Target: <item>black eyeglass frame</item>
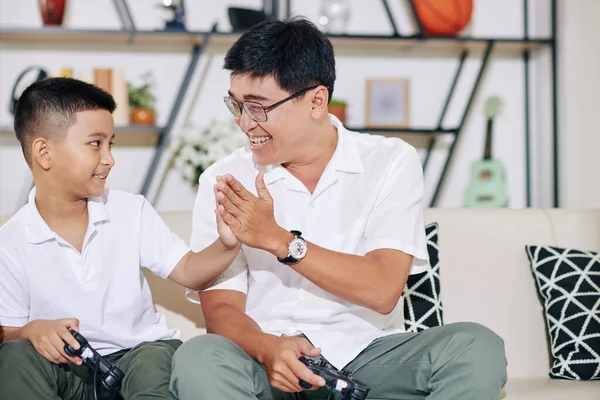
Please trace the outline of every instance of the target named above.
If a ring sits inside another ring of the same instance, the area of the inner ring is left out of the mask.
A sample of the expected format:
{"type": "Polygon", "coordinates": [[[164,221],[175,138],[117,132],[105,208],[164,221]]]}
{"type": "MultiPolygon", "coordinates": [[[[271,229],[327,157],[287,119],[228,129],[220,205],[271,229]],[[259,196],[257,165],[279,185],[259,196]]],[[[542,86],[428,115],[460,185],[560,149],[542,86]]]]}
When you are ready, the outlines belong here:
{"type": "Polygon", "coordinates": [[[288,101],[298,97],[320,86],[320,84],[314,86],[303,89],[271,105],[266,107],[260,103],[253,101],[239,101],[235,99],[230,96],[224,96],[223,101],[227,104],[228,101],[233,101],[238,105],[240,112],[237,116],[229,106],[228,108],[236,118],[240,118],[242,115],[242,110],[245,110],[249,117],[253,120],[257,122],[266,122],[268,118],[267,113],[271,110],[288,101]],[[251,103],[258,106],[262,108],[265,116],[265,120],[259,120],[254,117],[252,112],[249,112],[246,108],[246,103],[251,103]]]}

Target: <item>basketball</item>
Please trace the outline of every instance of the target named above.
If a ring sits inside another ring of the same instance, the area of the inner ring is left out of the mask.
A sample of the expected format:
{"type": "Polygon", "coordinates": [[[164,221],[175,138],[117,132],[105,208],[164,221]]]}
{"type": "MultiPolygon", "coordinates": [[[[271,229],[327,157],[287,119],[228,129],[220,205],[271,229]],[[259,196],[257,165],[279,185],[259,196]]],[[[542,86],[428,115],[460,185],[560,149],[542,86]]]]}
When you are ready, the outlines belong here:
{"type": "Polygon", "coordinates": [[[458,34],[469,22],[471,18],[473,9],[473,0],[413,0],[414,5],[417,16],[423,27],[424,34],[432,36],[453,36],[458,34]]]}

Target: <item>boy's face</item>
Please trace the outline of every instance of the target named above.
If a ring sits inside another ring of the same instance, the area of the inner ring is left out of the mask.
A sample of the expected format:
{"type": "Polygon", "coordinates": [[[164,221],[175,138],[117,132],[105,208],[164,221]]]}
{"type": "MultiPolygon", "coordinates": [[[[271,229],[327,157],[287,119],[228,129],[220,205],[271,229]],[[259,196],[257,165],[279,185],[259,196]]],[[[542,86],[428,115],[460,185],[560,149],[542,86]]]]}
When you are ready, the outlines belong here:
{"type": "Polygon", "coordinates": [[[49,144],[49,150],[52,162],[49,172],[53,175],[53,181],[67,194],[79,198],[96,197],[101,196],[104,192],[106,180],[111,169],[114,165],[114,159],[111,152],[112,142],[114,138],[114,121],[111,113],[105,110],[96,110],[76,113],[76,122],[68,130],[67,136],[60,141],[49,144]]]}

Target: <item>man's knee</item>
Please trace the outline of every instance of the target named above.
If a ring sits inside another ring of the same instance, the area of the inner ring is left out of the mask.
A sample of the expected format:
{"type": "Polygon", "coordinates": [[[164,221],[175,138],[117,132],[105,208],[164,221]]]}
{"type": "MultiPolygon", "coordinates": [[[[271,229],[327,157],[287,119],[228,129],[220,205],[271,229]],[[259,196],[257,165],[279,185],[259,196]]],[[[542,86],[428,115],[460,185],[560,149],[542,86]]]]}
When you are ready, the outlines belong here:
{"type": "Polygon", "coordinates": [[[211,334],[205,334],[192,338],[181,345],[174,355],[172,364],[173,374],[180,377],[192,372],[196,375],[201,374],[204,376],[214,373],[221,367],[233,364],[240,364],[243,352],[236,344],[223,336],[211,334]]]}
{"type": "Polygon", "coordinates": [[[471,322],[461,322],[447,325],[449,337],[457,344],[456,351],[463,352],[469,364],[474,364],[473,367],[481,372],[489,370],[502,376],[506,380],[506,361],[504,343],[501,337],[490,329],[480,324],[471,322]]]}

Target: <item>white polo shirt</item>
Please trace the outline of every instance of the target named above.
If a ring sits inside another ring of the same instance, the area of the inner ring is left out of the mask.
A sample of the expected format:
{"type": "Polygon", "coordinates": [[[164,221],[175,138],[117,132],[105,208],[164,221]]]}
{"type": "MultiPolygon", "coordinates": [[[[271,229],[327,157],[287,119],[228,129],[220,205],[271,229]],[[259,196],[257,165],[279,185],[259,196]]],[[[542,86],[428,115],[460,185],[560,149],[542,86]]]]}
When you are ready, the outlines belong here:
{"type": "Polygon", "coordinates": [[[30,194],[28,204],[22,207],[0,230],[0,325],[18,327],[38,319],[79,318],[80,332],[101,355],[133,347],[144,341],[153,341],[180,337],[179,331],[168,328],[164,317],[155,312],[150,290],[141,270],[142,265],[165,279],[189,249],[179,237],[170,231],[165,223],[143,196],[110,190],[101,198],[92,198],[88,200],[89,223],[81,253],[49,228],[40,215],[35,204],[35,187],[30,194]]]}
{"type": "MultiPolygon", "coordinates": [[[[375,249],[388,248],[400,250],[414,256],[411,273],[422,273],[429,265],[422,208],[423,184],[422,167],[416,149],[400,139],[349,132],[334,116],[329,117],[338,130],[338,145],[313,194],[296,178],[281,166],[270,166],[265,173],[265,183],[274,200],[275,218],[280,226],[288,230],[300,230],[307,241],[331,250],[344,253],[363,255],[375,249]]],[[[403,307],[402,299],[391,315],[384,315],[342,299],[323,290],[286,265],[279,263],[274,255],[264,251],[243,246],[236,260],[211,288],[236,290],[247,294],[246,312],[266,332],[278,335],[303,331],[315,346],[321,347],[323,356],[340,369],[354,358],[377,337],[404,331],[403,307]]],[[[213,187],[217,175],[230,173],[256,196],[255,179],[257,172],[249,150],[242,148],[214,164],[201,175],[194,212],[191,245],[193,250],[198,251],[213,242],[217,236],[214,214],[215,205],[213,187]]],[[[188,299],[198,302],[197,293],[187,290],[188,299]]]]}

